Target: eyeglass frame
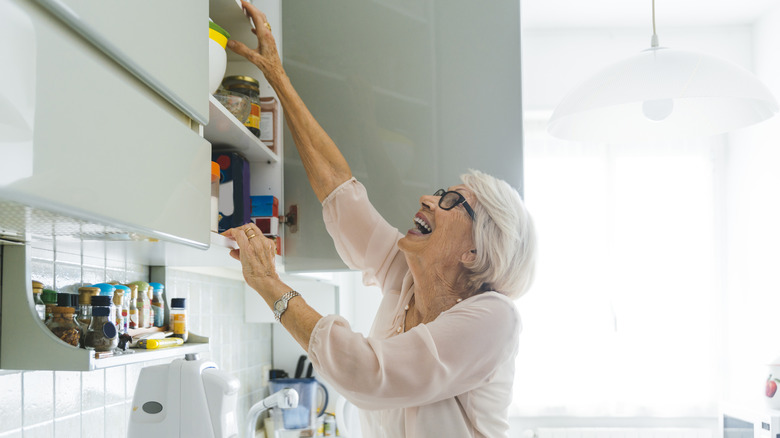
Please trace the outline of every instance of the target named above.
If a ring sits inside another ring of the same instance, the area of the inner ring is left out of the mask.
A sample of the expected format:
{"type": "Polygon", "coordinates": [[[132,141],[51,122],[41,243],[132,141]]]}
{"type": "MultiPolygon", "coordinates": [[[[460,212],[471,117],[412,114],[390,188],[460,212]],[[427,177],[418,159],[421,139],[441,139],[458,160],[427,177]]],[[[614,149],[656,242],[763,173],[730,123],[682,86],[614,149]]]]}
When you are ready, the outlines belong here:
{"type": "Polygon", "coordinates": [[[475,221],[475,213],[462,194],[456,191],[446,191],[443,189],[438,189],[432,196],[439,196],[440,198],[438,203],[438,207],[446,211],[454,208],[459,205],[463,205],[463,206],[473,221],[475,221]],[[446,195],[454,193],[458,197],[457,201],[448,207],[443,206],[442,203],[446,195]]]}

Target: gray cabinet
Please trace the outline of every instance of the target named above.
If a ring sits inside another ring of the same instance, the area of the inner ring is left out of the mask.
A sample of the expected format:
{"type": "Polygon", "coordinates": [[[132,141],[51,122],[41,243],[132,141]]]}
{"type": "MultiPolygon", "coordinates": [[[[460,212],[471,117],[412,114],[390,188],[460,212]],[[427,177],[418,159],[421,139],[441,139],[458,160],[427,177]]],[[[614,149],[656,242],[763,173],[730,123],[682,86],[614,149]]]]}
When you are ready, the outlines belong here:
{"type": "MultiPolygon", "coordinates": [[[[502,178],[522,188],[522,133],[519,2],[504,0],[478,4],[462,0],[446,1],[335,0],[326,2],[282,2],[284,67],[309,109],[343,151],[356,177],[367,187],[369,197],[382,215],[403,232],[412,226],[412,217],[419,207],[419,196],[460,183],[459,176],[472,167],[502,178]]],[[[285,233],[285,265],[286,271],[344,269],[325,230],[318,201],[313,194],[288,131],[284,144],[284,170],[285,206],[298,205],[299,231],[285,233]]]]}

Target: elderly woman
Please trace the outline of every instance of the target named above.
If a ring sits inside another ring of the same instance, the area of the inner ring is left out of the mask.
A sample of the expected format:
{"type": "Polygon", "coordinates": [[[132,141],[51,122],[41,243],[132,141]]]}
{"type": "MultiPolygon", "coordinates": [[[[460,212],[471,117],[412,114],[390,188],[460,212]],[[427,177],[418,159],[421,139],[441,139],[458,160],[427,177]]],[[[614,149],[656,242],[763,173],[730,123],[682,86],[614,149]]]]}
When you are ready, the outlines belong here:
{"type": "Polygon", "coordinates": [[[535,255],[535,237],[532,223],[518,193],[505,182],[474,170],[462,177],[462,183],[420,198],[420,209],[410,218],[415,226],[404,235],[384,221],[370,203],[364,187],[354,179],[344,157],[304,105],[285,74],[265,15],[245,1],[243,6],[257,25],[258,48],[253,51],[238,41],[229,41],[228,47],[257,65],[278,95],[285,110],[285,116],[313,188],[324,209],[324,220],[341,257],[350,268],[362,271],[365,283],[380,286],[383,298],[369,337],[353,332],[347,320],[335,315],[321,316],[279,278],[274,268],[275,242],[262,236],[253,223],[227,232],[240,246],[230,254],[241,261],[244,277],[274,311],[281,323],[308,353],[317,373],[360,410],[364,437],[506,437],[520,322],[513,300],[523,294],[531,284],[535,255]]]}

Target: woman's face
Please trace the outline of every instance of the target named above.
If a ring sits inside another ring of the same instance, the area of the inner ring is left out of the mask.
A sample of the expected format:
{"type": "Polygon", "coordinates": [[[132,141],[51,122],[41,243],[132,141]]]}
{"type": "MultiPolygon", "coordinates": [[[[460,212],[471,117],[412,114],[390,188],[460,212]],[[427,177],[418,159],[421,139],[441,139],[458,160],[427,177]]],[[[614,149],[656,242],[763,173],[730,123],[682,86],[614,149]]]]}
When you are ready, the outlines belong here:
{"type": "MultiPolygon", "coordinates": [[[[473,221],[462,203],[447,211],[439,207],[441,196],[425,195],[420,198],[421,208],[413,218],[414,226],[398,243],[400,249],[408,256],[414,256],[421,257],[427,260],[455,260],[460,261],[463,255],[474,248],[473,237],[473,221]]],[[[473,209],[477,202],[474,194],[464,185],[456,185],[446,190],[461,193],[473,209]]]]}

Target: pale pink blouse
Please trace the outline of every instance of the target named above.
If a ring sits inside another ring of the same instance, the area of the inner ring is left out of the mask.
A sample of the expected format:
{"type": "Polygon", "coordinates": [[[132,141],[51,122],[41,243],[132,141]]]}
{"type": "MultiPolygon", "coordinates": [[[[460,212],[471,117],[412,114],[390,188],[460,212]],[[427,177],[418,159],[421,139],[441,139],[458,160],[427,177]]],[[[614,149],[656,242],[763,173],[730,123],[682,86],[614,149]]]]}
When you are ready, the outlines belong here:
{"type": "Polygon", "coordinates": [[[310,338],[309,356],[316,371],[342,395],[360,409],[363,436],[373,438],[396,437],[421,438],[506,437],[508,428],[508,408],[511,402],[515,360],[521,326],[519,316],[512,300],[497,292],[487,292],[464,300],[443,313],[433,321],[403,332],[404,309],[415,290],[412,277],[396,242],[403,236],[383,219],[369,202],[364,186],[353,178],[335,189],[323,202],[325,224],[341,257],[350,268],[362,271],[365,284],[381,286],[383,297],[369,337],[353,332],[345,319],[335,315],[326,316],[317,323],[310,338]]]}

